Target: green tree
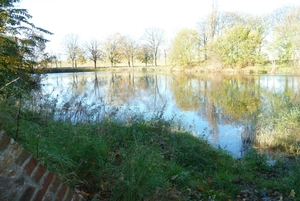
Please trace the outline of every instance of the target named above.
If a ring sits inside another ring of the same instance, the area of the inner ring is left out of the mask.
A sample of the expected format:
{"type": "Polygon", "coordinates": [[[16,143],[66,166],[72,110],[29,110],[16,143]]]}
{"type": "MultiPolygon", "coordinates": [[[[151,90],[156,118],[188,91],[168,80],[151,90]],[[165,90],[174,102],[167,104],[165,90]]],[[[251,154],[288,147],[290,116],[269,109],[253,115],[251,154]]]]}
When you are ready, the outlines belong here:
{"type": "Polygon", "coordinates": [[[261,46],[263,38],[261,34],[260,30],[252,30],[248,27],[241,24],[238,24],[232,28],[228,29],[224,36],[218,38],[215,43],[214,49],[220,56],[224,66],[226,67],[241,68],[259,63],[262,59],[261,46]]]}
{"type": "Polygon", "coordinates": [[[5,94],[4,90],[10,85],[19,83],[19,87],[29,86],[27,85],[31,83],[33,77],[29,74],[33,72],[33,68],[37,63],[36,58],[34,53],[37,47],[41,45],[43,46],[47,41],[43,36],[43,34],[53,34],[48,31],[44,29],[37,27],[33,24],[29,22],[31,15],[29,15],[26,9],[20,9],[14,7],[14,3],[20,2],[18,0],[0,0],[0,87],[0,91],[5,94]]]}
{"type": "Polygon", "coordinates": [[[173,41],[170,53],[170,59],[173,64],[174,65],[178,65],[185,68],[188,67],[192,67],[198,64],[199,60],[199,46],[200,42],[199,36],[197,30],[193,29],[183,29],[178,32],[173,41]]]}
{"type": "Polygon", "coordinates": [[[148,45],[142,45],[144,46],[140,46],[137,51],[137,58],[140,62],[145,63],[145,66],[148,66],[149,63],[152,63],[153,64],[154,57],[150,48],[148,45]]]}

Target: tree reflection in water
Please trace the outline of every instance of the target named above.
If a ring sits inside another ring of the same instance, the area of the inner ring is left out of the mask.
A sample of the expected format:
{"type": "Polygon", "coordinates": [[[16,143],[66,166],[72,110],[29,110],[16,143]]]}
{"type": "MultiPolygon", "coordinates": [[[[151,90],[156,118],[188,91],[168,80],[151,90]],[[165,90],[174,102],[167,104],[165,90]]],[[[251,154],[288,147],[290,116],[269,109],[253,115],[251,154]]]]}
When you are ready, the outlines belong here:
{"type": "MultiPolygon", "coordinates": [[[[289,97],[293,98],[300,92],[299,76],[251,75],[200,74],[181,74],[159,73],[131,72],[127,73],[106,72],[104,73],[83,73],[51,74],[44,81],[40,91],[35,93],[49,98],[49,100],[58,99],[56,105],[57,109],[56,113],[60,118],[65,119],[74,112],[78,112],[78,117],[72,121],[88,118],[84,115],[94,115],[93,120],[101,120],[108,111],[112,110],[122,112],[129,116],[128,111],[144,113],[145,117],[164,110],[164,118],[170,118],[176,115],[183,120],[185,128],[189,130],[192,126],[194,134],[204,134],[211,143],[226,149],[238,157],[245,152],[255,139],[256,127],[256,118],[259,113],[269,108],[268,102],[272,102],[272,96],[269,94],[282,94],[282,97],[289,97]]],[[[125,116],[120,114],[120,118],[125,116]]]]}

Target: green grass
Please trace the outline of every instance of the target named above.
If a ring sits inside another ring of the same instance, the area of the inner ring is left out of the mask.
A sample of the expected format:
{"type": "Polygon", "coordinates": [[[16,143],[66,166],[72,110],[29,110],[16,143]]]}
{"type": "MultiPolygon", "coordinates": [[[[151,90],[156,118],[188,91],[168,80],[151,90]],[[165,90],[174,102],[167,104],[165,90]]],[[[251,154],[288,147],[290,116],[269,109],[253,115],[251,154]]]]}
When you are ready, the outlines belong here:
{"type": "Polygon", "coordinates": [[[111,118],[106,118],[99,122],[84,122],[72,123],[68,121],[54,121],[48,113],[44,112],[39,114],[23,110],[19,116],[19,127],[16,128],[18,105],[9,105],[3,101],[0,104],[1,111],[0,122],[10,136],[15,137],[16,130],[18,130],[18,141],[30,152],[71,187],[88,194],[87,198],[91,200],[126,200],[130,201],[141,200],[240,200],[246,198],[253,200],[261,200],[263,196],[269,197],[282,196],[283,200],[299,200],[300,191],[298,178],[300,174],[298,161],[279,160],[273,165],[268,165],[267,157],[254,151],[249,151],[242,159],[236,159],[223,150],[214,148],[206,141],[187,132],[175,129],[178,125],[174,119],[163,120],[160,112],[149,120],[145,120],[141,117],[132,122],[125,123],[111,118]],[[295,198],[292,196],[295,191],[295,198]]]}

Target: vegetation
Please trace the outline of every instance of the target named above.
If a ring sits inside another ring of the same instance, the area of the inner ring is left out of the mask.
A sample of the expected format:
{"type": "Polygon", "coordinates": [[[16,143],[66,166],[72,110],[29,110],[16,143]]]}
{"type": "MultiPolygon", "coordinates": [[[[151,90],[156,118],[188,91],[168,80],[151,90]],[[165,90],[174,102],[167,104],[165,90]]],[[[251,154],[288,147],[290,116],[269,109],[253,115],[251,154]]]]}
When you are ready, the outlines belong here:
{"type": "MultiPolygon", "coordinates": [[[[129,36],[118,33],[112,34],[104,39],[99,39],[99,45],[93,53],[102,53],[102,57],[93,57],[94,62],[98,59],[109,61],[112,66],[122,62],[129,66],[133,66],[133,63],[139,61],[146,65],[151,64],[154,66],[162,65],[158,59],[165,60],[163,65],[170,64],[174,67],[187,68],[192,68],[206,70],[242,69],[248,67],[252,67],[256,70],[265,65],[272,65],[272,68],[268,71],[274,73],[279,72],[278,68],[283,67],[289,67],[291,71],[297,72],[299,65],[299,32],[300,28],[298,22],[300,18],[300,7],[283,7],[269,14],[261,16],[251,15],[246,13],[230,12],[219,12],[217,2],[213,1],[212,9],[209,14],[199,19],[198,27],[189,30],[185,28],[177,32],[174,38],[168,39],[167,40],[163,30],[155,27],[146,29],[140,40],[135,39],[129,36]]],[[[82,53],[84,57],[91,58],[91,50],[86,50],[82,53]]]]}
{"type": "Polygon", "coordinates": [[[172,48],[170,53],[170,57],[172,64],[176,66],[176,65],[184,67],[184,68],[193,67],[198,64],[199,58],[199,37],[196,29],[184,29],[179,32],[173,41],[172,48]]]}
{"type": "Polygon", "coordinates": [[[299,122],[300,106],[297,100],[292,100],[288,97],[285,99],[280,98],[278,95],[273,95],[273,102],[270,103],[271,107],[268,109],[266,109],[266,112],[261,114],[259,124],[257,125],[259,129],[257,130],[256,137],[256,141],[255,145],[258,150],[265,151],[267,150],[272,152],[279,153],[283,153],[291,155],[299,155],[300,151],[300,145],[299,126],[299,122]]]}
{"type": "MultiPolygon", "coordinates": [[[[75,123],[71,121],[74,117],[70,116],[64,120],[54,121],[52,111],[55,111],[54,104],[46,103],[39,112],[33,112],[22,107],[20,119],[14,119],[20,108],[0,102],[1,111],[0,120],[9,134],[13,137],[18,129],[18,141],[52,171],[79,193],[90,200],[227,200],[261,200],[265,199],[288,200],[297,200],[300,193],[297,179],[300,175],[299,168],[299,161],[288,161],[283,158],[270,165],[265,155],[257,153],[253,150],[248,152],[243,158],[235,159],[223,150],[212,147],[208,142],[189,133],[179,130],[176,116],[168,120],[162,120],[163,112],[159,112],[148,120],[144,120],[143,115],[136,112],[128,117],[123,121],[116,120],[114,111],[109,112],[108,116],[101,121],[94,122],[87,119],[75,123]]],[[[77,112],[69,112],[75,116],[77,112]]]]}
{"type": "MultiPolygon", "coordinates": [[[[212,147],[207,141],[181,129],[182,125],[176,120],[176,116],[170,119],[163,119],[164,109],[149,119],[136,111],[118,114],[116,109],[108,110],[101,104],[97,107],[85,106],[82,100],[72,102],[76,107],[70,107],[70,102],[66,102],[61,108],[56,107],[58,100],[42,96],[35,102],[29,89],[32,79],[32,69],[42,63],[35,53],[42,53],[46,41],[42,35],[51,33],[35,26],[28,21],[30,17],[26,10],[13,8],[13,4],[18,0],[1,0],[0,35],[1,50],[0,55],[0,121],[5,130],[65,182],[86,198],[90,200],[245,200],[299,200],[300,191],[298,178],[300,174],[299,169],[300,164],[296,156],[292,159],[283,157],[270,164],[266,155],[250,149],[243,158],[236,159],[222,149],[212,147]],[[95,116],[95,111],[101,111],[101,115],[95,116]]],[[[256,57],[260,52],[263,38],[260,31],[251,27],[257,21],[252,21],[251,26],[247,27],[242,23],[221,34],[223,30],[210,26],[205,30],[211,30],[200,36],[206,40],[200,42],[201,59],[208,60],[215,57],[213,42],[218,41],[220,46],[217,53],[228,66],[243,67],[250,63],[257,64],[261,57],[256,57]],[[228,45],[222,36],[230,42],[237,41],[237,46],[228,45]],[[242,55],[236,58],[236,48],[242,55]],[[224,47],[228,52],[221,54],[224,47]]],[[[274,111],[269,108],[259,111],[256,122],[260,128],[255,142],[262,151],[271,148],[292,155],[299,154],[299,137],[294,134],[299,132],[299,105],[288,98],[288,94],[284,100],[274,98],[274,104],[279,105],[280,113],[276,107],[274,111]],[[266,134],[272,137],[270,141],[265,140],[266,134]]],[[[220,108],[220,113],[225,110],[232,114],[232,118],[248,118],[258,108],[261,94],[244,84],[236,84],[235,79],[227,83],[217,83],[229,94],[239,91],[235,98],[239,99],[238,109],[231,109],[229,100],[224,108],[220,108]],[[251,104],[245,104],[245,94],[252,95],[251,104]],[[228,85],[233,83],[235,89],[227,89],[228,85]]],[[[156,63],[159,48],[163,40],[162,30],[150,29],[146,31],[145,39],[148,43],[143,46],[141,55],[146,64],[152,60],[156,63]]],[[[175,98],[181,97],[184,92],[187,98],[180,102],[179,106],[187,108],[195,106],[191,102],[198,104],[199,98],[194,95],[195,90],[203,90],[189,84],[185,89],[187,80],[183,76],[180,81],[171,86],[180,88],[179,93],[175,94],[175,98]]],[[[118,43],[108,43],[105,53],[109,58],[112,65],[120,61],[125,50],[122,46],[124,37],[116,33],[114,38],[118,43]]],[[[207,114],[215,123],[218,119],[211,114],[217,112],[216,104],[220,104],[217,99],[224,94],[219,91],[207,93],[207,82],[203,82],[206,95],[203,100],[208,110],[207,114]],[[215,101],[209,102],[208,97],[215,101]]],[[[296,36],[290,42],[288,37],[279,37],[275,45],[279,44],[285,51],[284,57],[278,56],[282,63],[298,60],[294,53],[298,47],[290,44],[295,40],[296,36]]],[[[67,44],[72,46],[69,51],[74,68],[83,55],[79,45],[77,36],[72,36],[67,44]]],[[[128,39],[127,61],[141,52],[130,51],[136,44],[128,39]]],[[[127,86],[117,76],[113,77],[114,87],[127,86]]],[[[208,18],[212,23],[219,18],[215,9],[208,18]]],[[[239,15],[227,15],[227,19],[249,19],[239,15]]],[[[190,31],[182,31],[180,38],[190,38],[190,31]]],[[[291,19],[290,13],[297,18],[297,13],[289,11],[286,20],[291,19]]],[[[195,60],[179,64],[189,67],[195,60]]],[[[196,32],[191,30],[192,40],[196,36],[196,32]]],[[[187,43],[188,48],[191,40],[181,40],[187,43]]],[[[291,20],[291,25],[295,25],[296,20],[291,20]]],[[[155,81],[148,77],[148,81],[155,81]]]]}
{"type": "Polygon", "coordinates": [[[38,55],[42,52],[47,40],[43,38],[42,34],[51,34],[51,33],[41,28],[35,26],[28,21],[31,17],[26,10],[14,8],[13,3],[19,2],[17,0],[1,0],[0,3],[1,7],[0,8],[0,63],[0,94],[5,94],[6,98],[10,94],[15,94],[17,89],[24,89],[29,86],[34,82],[31,75],[33,67],[36,65],[38,55]]]}

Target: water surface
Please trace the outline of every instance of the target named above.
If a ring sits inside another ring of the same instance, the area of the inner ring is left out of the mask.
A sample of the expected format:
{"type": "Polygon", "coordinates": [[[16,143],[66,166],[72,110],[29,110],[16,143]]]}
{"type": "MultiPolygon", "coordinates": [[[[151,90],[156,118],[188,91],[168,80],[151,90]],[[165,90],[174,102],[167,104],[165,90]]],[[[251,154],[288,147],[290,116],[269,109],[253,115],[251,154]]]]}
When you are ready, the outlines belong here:
{"type": "Polygon", "coordinates": [[[141,112],[147,116],[159,113],[163,110],[163,117],[167,119],[175,116],[183,122],[186,129],[193,131],[197,135],[202,136],[209,140],[213,145],[223,148],[227,150],[237,157],[241,156],[255,137],[255,130],[256,118],[260,111],[269,107],[275,95],[283,96],[281,98],[295,98],[299,91],[299,76],[279,75],[234,75],[212,74],[182,74],[160,73],[115,73],[107,72],[105,73],[70,73],[50,74],[43,80],[43,84],[39,93],[42,93],[41,104],[44,100],[52,100],[57,107],[63,111],[58,114],[58,118],[68,118],[68,115],[75,114],[76,121],[82,118],[86,110],[93,111],[95,117],[100,118],[105,116],[108,110],[141,112]]]}

